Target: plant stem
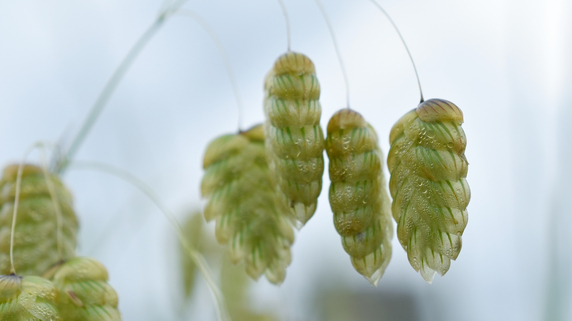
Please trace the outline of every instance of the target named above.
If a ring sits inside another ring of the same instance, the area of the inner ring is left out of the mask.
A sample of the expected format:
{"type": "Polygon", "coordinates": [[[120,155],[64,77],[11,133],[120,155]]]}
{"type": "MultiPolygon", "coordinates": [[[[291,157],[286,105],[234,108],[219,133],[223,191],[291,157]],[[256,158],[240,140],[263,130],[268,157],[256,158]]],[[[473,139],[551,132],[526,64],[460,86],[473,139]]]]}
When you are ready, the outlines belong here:
{"type": "Polygon", "coordinates": [[[82,144],[91,129],[105,107],[111,96],[126,73],[134,61],[150,40],[173,13],[177,11],[187,0],[180,0],[160,14],[154,22],[149,27],[134,45],[120,64],[106,84],[91,109],[83,124],[70,145],[65,154],[56,166],[55,172],[62,175],[69,163],[82,144]]]}
{"type": "Polygon", "coordinates": [[[162,201],[158,195],[153,190],[134,175],[124,170],[111,165],[99,162],[83,161],[75,161],[71,164],[74,168],[81,169],[88,169],[106,173],[121,179],[138,189],[150,199],[159,209],[175,231],[179,240],[205,279],[214,299],[216,306],[217,317],[219,321],[231,321],[224,304],[224,300],[207,263],[202,254],[192,247],[185,236],[180,224],[177,220],[175,216],[162,201]]]}
{"type": "Polygon", "coordinates": [[[389,15],[383,8],[381,5],[374,0],[371,0],[374,5],[383,13],[390,22],[399,36],[406,50],[414,69],[420,93],[420,103],[424,102],[424,99],[420,81],[416,66],[412,56],[408,47],[402,35],[397,26],[393,20],[389,15]]]}
{"type": "Polygon", "coordinates": [[[329,31],[332,39],[333,43],[339,62],[343,76],[345,85],[346,93],[346,100],[347,108],[351,109],[350,106],[350,96],[349,81],[347,73],[341,54],[335,35],[333,28],[326,11],[322,4],[320,0],[314,0],[321,12],[327,25],[329,31]]]}

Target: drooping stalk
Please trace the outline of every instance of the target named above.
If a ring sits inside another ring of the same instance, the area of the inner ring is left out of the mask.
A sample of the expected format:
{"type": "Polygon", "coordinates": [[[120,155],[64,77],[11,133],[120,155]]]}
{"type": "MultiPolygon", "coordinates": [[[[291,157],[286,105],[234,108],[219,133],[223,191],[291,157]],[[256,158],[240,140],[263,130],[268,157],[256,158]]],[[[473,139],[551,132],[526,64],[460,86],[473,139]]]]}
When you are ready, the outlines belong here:
{"type": "Polygon", "coordinates": [[[424,102],[424,99],[422,90],[420,80],[415,63],[408,47],[402,35],[397,26],[389,15],[375,0],[371,0],[374,5],[385,15],[392,25],[396,31],[400,38],[406,50],[414,69],[420,93],[420,103],[424,102]]]}
{"type": "Polygon", "coordinates": [[[320,0],[315,0],[315,1],[321,12],[327,25],[329,31],[332,39],[335,50],[337,55],[344,80],[346,92],[346,103],[348,108],[350,108],[350,96],[349,81],[346,69],[341,54],[333,29],[332,25],[326,12],[320,0]]]}
{"type": "Polygon", "coordinates": [[[188,17],[194,20],[202,26],[209,35],[217,47],[222,59],[233,89],[235,97],[238,110],[238,128],[240,132],[242,129],[242,116],[244,108],[242,102],[242,101],[235,76],[231,66],[230,61],[222,43],[214,30],[208,23],[205,19],[195,12],[187,9],[179,9],[178,14],[188,17]]]}
{"type": "Polygon", "coordinates": [[[222,296],[211,271],[203,255],[192,246],[184,235],[182,228],[175,216],[164,203],[158,195],[147,185],[140,180],[134,175],[122,169],[105,163],[88,161],[75,161],[70,164],[71,168],[93,170],[106,173],[116,177],[130,184],[142,192],[150,200],[156,205],[175,231],[180,242],[187,251],[189,256],[197,266],[200,272],[205,279],[215,302],[218,321],[231,321],[222,296]]]}
{"type": "Polygon", "coordinates": [[[278,0],[279,3],[281,7],[285,20],[287,36],[287,51],[290,52],[291,50],[291,33],[290,22],[288,12],[283,0],[278,0]]]}
{"type": "Polygon", "coordinates": [[[12,220],[10,239],[10,270],[11,274],[16,274],[14,263],[13,253],[14,243],[14,239],[16,223],[21,187],[22,174],[23,172],[25,162],[29,155],[35,148],[39,147],[39,143],[35,143],[26,150],[18,167],[16,182],[15,193],[14,206],[12,220]]]}
{"type": "Polygon", "coordinates": [[[98,118],[104,109],[118,85],[132,64],[151,39],[164,24],[187,0],[179,0],[162,12],[137,41],[114,72],[104,87],[102,91],[96,100],[80,129],[62,158],[56,165],[56,173],[62,174],[66,169],[69,163],[73,158],[85,139],[98,118]]]}

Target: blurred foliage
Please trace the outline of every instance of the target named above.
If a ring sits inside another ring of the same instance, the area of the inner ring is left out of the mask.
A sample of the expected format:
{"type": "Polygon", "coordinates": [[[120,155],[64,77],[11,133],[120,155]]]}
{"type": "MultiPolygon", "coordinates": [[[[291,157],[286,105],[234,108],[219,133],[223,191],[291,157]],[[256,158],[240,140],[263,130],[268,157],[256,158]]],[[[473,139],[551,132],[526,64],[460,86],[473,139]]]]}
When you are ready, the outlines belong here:
{"type": "MultiPolygon", "coordinates": [[[[210,235],[204,232],[206,225],[204,221],[202,213],[198,211],[193,211],[186,219],[183,224],[183,230],[188,241],[200,252],[204,255],[213,269],[220,268],[220,281],[219,286],[225,301],[226,306],[233,321],[277,321],[279,319],[269,314],[259,313],[252,310],[249,294],[250,288],[254,282],[250,279],[241,265],[233,265],[222,247],[218,245],[214,239],[207,237],[210,235]]],[[[186,300],[181,302],[186,305],[196,289],[197,270],[184,248],[180,245],[181,265],[181,270],[182,284],[186,300]]]]}
{"type": "MultiPolygon", "coordinates": [[[[201,242],[203,226],[204,225],[202,215],[200,212],[195,212],[189,216],[183,225],[183,231],[187,239],[192,247],[196,248],[199,252],[203,252],[201,242]]],[[[188,254],[188,252],[181,244],[179,247],[179,252],[181,256],[181,269],[183,280],[184,294],[187,299],[191,296],[194,286],[197,273],[197,269],[191,258],[188,254]]]]}
{"type": "Polygon", "coordinates": [[[384,291],[380,292],[358,291],[347,286],[341,285],[334,285],[320,288],[316,297],[316,305],[320,314],[319,320],[330,321],[391,321],[395,320],[404,321],[417,321],[421,320],[421,315],[419,312],[419,302],[414,294],[404,291],[384,291]]]}

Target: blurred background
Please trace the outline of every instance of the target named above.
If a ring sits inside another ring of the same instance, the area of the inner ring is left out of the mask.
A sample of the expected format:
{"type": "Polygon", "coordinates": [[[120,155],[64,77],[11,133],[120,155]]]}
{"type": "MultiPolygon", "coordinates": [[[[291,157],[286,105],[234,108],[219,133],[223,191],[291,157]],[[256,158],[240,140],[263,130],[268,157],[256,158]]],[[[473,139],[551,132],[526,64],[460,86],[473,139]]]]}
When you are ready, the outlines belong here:
{"type": "MultiPolygon", "coordinates": [[[[334,228],[327,196],[328,176],[324,175],[324,187],[315,216],[297,236],[286,281],[278,288],[262,278],[244,291],[252,310],[279,320],[572,320],[571,246],[572,208],[572,61],[572,2],[563,0],[455,0],[379,0],[400,28],[415,59],[426,98],[444,98],[457,104],[464,111],[472,199],[468,208],[469,223],[463,237],[463,249],[446,276],[429,285],[410,266],[403,250],[394,236],[392,261],[376,289],[354,270],[334,228]]],[[[183,16],[173,16],[157,33],[131,67],[75,158],[99,161],[126,169],[151,186],[181,221],[203,204],[199,193],[204,149],[213,137],[237,131],[237,106],[231,84],[214,41],[198,22],[183,16]]],[[[158,13],[162,0],[24,0],[0,2],[0,165],[20,160],[26,148],[36,140],[70,141],[113,71],[158,13]]],[[[132,186],[107,174],[70,168],[63,178],[73,192],[81,225],[79,254],[96,257],[109,269],[111,280],[120,297],[120,308],[125,320],[216,320],[213,304],[204,281],[198,275],[190,299],[184,300],[178,245],[170,225],[149,200],[132,186]]],[[[418,88],[406,52],[387,19],[367,0],[322,0],[333,24],[349,77],[351,106],[364,115],[377,131],[385,154],[389,149],[388,136],[393,122],[418,104],[418,88]]],[[[190,0],[183,6],[201,15],[210,24],[227,52],[244,106],[243,123],[245,128],[263,121],[263,79],[277,57],[286,51],[286,28],[278,1],[257,0],[223,1],[190,0]]],[[[327,26],[315,2],[308,0],[284,0],[291,18],[292,50],[304,53],[314,61],[322,89],[322,126],[336,110],[345,107],[346,97],[342,75],[327,26]]],[[[213,235],[213,223],[204,226],[205,235],[213,235]]],[[[210,261],[216,272],[221,265],[216,259],[210,261]]]]}

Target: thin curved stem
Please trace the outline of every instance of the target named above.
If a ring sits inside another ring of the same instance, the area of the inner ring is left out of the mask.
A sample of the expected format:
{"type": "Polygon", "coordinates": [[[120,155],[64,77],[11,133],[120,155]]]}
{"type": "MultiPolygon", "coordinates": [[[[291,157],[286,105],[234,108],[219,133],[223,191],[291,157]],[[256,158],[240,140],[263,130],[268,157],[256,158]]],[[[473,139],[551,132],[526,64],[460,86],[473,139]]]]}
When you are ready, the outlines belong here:
{"type": "Polygon", "coordinates": [[[194,11],[186,9],[180,9],[177,14],[188,17],[194,20],[202,26],[209,35],[217,47],[222,59],[233,89],[237,105],[238,111],[238,127],[240,132],[242,129],[242,116],[244,109],[241,98],[237,83],[236,78],[232,69],[230,62],[223,45],[213,28],[209,25],[207,21],[194,11]]]}
{"type": "Polygon", "coordinates": [[[14,251],[14,240],[18,209],[21,190],[21,183],[24,165],[30,153],[35,149],[43,144],[40,142],[35,142],[27,148],[19,164],[17,174],[15,192],[12,221],[10,239],[10,248],[9,252],[11,269],[10,272],[12,274],[16,274],[16,270],[14,264],[13,249],[14,251]]]}
{"type": "Polygon", "coordinates": [[[91,129],[101,113],[120,82],[134,61],[149,41],[163,25],[167,19],[183,5],[188,0],[180,0],[167,9],[161,14],[157,18],[148,28],[130,50],[106,84],[91,109],[80,129],[73,140],[65,155],[57,167],[56,172],[60,174],[64,172],[69,162],[74,156],[77,151],[82,144],[91,129]]]}
{"type": "Polygon", "coordinates": [[[230,317],[225,309],[224,300],[217,286],[212,273],[206,261],[200,252],[193,248],[185,237],[181,226],[174,215],[163,202],[157,194],[147,185],[140,180],[134,175],[124,170],[108,164],[98,162],[86,161],[75,161],[69,165],[76,169],[84,169],[93,170],[106,173],[116,177],[130,184],[139,190],[149,198],[159,209],[175,231],[179,240],[205,279],[208,285],[216,305],[217,318],[221,321],[230,321],[230,317]]]}
{"type": "Polygon", "coordinates": [[[405,48],[413,66],[417,81],[420,93],[420,102],[421,104],[424,100],[423,94],[421,86],[420,80],[417,69],[409,49],[404,39],[397,26],[389,15],[375,0],[371,0],[372,3],[377,6],[380,11],[385,15],[392,25],[396,31],[400,38],[405,48]]]}
{"type": "Polygon", "coordinates": [[[287,37],[287,51],[290,52],[291,50],[291,32],[289,16],[287,10],[287,9],[283,1],[284,0],[278,0],[285,18],[286,27],[287,37]]]}
{"type": "Polygon", "coordinates": [[[332,38],[333,43],[339,62],[343,75],[346,89],[346,93],[347,107],[350,108],[350,95],[349,82],[346,70],[336,38],[331,23],[327,14],[320,0],[315,0],[315,1],[319,8],[325,20],[332,38]]]}

